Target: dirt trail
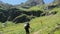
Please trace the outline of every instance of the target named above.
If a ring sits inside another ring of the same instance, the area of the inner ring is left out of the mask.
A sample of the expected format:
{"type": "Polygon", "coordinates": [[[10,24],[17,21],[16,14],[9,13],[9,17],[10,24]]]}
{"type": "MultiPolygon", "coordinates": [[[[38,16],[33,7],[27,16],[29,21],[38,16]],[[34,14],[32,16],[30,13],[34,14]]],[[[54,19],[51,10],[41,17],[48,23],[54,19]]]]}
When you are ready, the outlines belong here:
{"type": "Polygon", "coordinates": [[[43,28],[33,33],[33,34],[37,34],[42,33],[42,31],[47,29],[49,27],[44,27],[46,28],[43,28]]]}

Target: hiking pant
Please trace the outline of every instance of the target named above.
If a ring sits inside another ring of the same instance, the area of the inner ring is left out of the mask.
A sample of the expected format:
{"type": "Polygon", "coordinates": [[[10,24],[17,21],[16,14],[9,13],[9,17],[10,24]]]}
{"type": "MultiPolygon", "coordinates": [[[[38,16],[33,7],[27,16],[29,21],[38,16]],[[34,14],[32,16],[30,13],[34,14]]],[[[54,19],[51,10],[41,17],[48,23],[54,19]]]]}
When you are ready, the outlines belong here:
{"type": "Polygon", "coordinates": [[[25,28],[26,34],[29,34],[29,28],[25,28]]]}

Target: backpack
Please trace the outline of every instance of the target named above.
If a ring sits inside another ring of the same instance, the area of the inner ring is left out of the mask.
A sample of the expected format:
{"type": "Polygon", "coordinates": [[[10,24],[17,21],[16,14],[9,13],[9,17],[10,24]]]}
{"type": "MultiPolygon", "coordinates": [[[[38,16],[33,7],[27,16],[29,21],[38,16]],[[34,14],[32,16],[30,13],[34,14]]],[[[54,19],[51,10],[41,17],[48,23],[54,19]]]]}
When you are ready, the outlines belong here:
{"type": "Polygon", "coordinates": [[[26,23],[24,26],[25,28],[29,28],[29,26],[30,28],[29,23],[26,23]]]}

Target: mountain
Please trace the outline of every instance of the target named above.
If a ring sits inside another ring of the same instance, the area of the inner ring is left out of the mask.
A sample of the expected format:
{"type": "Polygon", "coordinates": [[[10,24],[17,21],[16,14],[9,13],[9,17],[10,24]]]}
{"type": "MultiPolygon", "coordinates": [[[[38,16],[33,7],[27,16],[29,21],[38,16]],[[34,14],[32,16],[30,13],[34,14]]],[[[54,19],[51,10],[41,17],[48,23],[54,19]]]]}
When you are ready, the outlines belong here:
{"type": "Polygon", "coordinates": [[[0,2],[0,10],[1,8],[4,9],[8,9],[12,7],[13,7],[13,6],[7,3],[5,3],[1,1],[0,2]]]}
{"type": "Polygon", "coordinates": [[[43,0],[28,0],[26,3],[27,5],[34,6],[41,4],[44,4],[43,0]]]}
{"type": "Polygon", "coordinates": [[[55,5],[56,4],[60,4],[60,0],[54,0],[55,5]]]}
{"type": "Polygon", "coordinates": [[[18,8],[20,6],[24,8],[29,8],[33,6],[42,5],[44,4],[43,0],[29,0],[24,3],[19,4],[21,5],[17,5],[18,8]]]}

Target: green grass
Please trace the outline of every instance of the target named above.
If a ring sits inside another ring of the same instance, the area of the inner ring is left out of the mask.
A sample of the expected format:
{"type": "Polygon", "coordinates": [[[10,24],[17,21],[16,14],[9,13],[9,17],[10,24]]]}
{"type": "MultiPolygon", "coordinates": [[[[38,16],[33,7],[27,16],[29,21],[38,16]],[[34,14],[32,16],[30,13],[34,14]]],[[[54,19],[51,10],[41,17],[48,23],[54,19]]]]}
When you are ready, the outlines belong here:
{"type": "MultiPolygon", "coordinates": [[[[57,24],[58,23],[60,23],[60,8],[56,8],[50,11],[58,11],[58,13],[54,15],[47,16],[37,17],[31,20],[30,22],[31,30],[30,28],[30,33],[33,34],[35,32],[40,30],[41,29],[42,29],[41,33],[39,31],[39,34],[42,34],[40,33],[44,34],[48,34],[57,24]],[[43,28],[48,27],[45,29],[43,28]]],[[[6,27],[4,28],[3,29],[0,25],[0,32],[1,30],[3,34],[25,34],[24,25],[24,23],[16,24],[15,24],[11,22],[6,22],[6,27]]],[[[60,32],[60,30],[58,30],[53,33],[55,34],[59,34],[60,32]]],[[[1,22],[0,24],[2,24],[1,22]]]]}
{"type": "Polygon", "coordinates": [[[60,29],[56,31],[55,30],[54,34],[60,34],[60,29]]]}

